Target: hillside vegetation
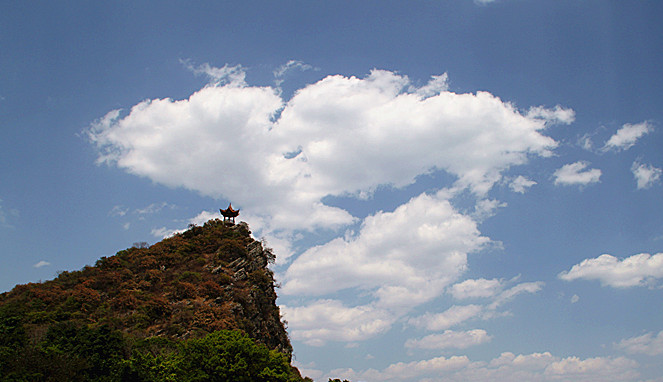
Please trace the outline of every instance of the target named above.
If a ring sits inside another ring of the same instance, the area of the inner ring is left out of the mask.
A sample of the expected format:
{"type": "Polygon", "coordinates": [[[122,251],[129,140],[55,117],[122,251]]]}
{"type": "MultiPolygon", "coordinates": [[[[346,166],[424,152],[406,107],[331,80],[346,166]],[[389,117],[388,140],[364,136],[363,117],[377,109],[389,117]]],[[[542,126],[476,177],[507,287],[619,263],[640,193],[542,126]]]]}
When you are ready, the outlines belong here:
{"type": "Polygon", "coordinates": [[[61,272],[54,280],[17,286],[11,291],[0,295],[0,380],[9,381],[301,381],[300,373],[290,365],[292,350],[277,304],[273,274],[266,266],[275,259],[272,251],[253,239],[247,223],[231,224],[216,219],[199,226],[190,226],[188,230],[148,247],[139,245],[98,260],[94,266],[87,266],[79,271],[61,272]]]}

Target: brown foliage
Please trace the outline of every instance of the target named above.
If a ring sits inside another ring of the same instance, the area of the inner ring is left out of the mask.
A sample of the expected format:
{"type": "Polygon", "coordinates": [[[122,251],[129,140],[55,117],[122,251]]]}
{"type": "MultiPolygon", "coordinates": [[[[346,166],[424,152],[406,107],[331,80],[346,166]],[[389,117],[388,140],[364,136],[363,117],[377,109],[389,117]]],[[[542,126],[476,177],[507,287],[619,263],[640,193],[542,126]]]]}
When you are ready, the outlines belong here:
{"type": "MultiPolygon", "coordinates": [[[[10,292],[0,294],[0,306],[10,304],[23,313],[23,322],[37,335],[37,329],[56,322],[74,320],[92,323],[107,323],[142,337],[158,334],[172,337],[197,336],[219,329],[242,329],[255,338],[271,347],[290,352],[290,345],[276,306],[272,273],[262,263],[248,257],[248,248],[255,248],[255,243],[246,224],[228,225],[219,220],[210,220],[201,227],[195,226],[184,232],[150,246],[143,245],[120,251],[115,255],[100,258],[93,267],[87,266],[79,271],[63,271],[54,280],[17,286],[10,292]],[[248,279],[237,280],[232,277],[239,269],[229,268],[230,264],[241,257],[244,261],[239,264],[251,264],[245,269],[248,279]]],[[[263,253],[263,257],[270,257],[272,253],[263,253]]]]}

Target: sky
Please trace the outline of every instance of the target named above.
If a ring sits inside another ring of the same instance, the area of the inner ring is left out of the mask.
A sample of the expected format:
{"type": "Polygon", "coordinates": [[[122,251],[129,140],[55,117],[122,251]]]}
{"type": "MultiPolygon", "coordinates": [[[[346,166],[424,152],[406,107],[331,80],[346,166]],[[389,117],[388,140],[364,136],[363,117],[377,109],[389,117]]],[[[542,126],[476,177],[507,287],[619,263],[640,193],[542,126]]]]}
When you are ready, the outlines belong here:
{"type": "Polygon", "coordinates": [[[232,203],[257,237],[274,249],[278,299],[294,349],[295,366],[318,382],[341,377],[355,381],[662,381],[663,370],[663,205],[662,201],[663,129],[663,3],[657,1],[497,0],[380,1],[108,2],[3,2],[0,17],[0,292],[15,285],[52,279],[62,270],[76,270],[140,242],[154,243],[192,224],[202,224],[232,203]]]}

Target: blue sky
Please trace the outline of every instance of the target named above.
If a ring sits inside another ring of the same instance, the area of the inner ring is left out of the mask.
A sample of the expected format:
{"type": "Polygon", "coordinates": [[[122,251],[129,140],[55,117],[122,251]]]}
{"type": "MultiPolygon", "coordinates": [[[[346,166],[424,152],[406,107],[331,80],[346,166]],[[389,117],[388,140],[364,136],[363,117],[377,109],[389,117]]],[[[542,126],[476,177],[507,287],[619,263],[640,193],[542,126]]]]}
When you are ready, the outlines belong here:
{"type": "Polygon", "coordinates": [[[662,113],[663,5],[654,1],[610,1],[453,0],[412,2],[378,1],[350,2],[107,2],[3,2],[0,29],[0,290],[53,277],[61,270],[75,270],[138,242],[154,243],[168,234],[214,217],[231,201],[255,234],[275,248],[280,307],[288,323],[298,368],[315,379],[346,378],[356,381],[658,380],[663,373],[663,295],[662,113]]]}

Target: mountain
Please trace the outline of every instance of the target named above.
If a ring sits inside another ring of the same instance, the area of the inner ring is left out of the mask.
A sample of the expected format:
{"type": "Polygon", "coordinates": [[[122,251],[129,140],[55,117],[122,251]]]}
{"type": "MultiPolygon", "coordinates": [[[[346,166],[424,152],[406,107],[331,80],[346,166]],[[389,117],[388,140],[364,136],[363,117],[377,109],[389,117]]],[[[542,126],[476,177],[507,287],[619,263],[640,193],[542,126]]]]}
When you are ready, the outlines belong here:
{"type": "Polygon", "coordinates": [[[98,260],[95,265],[71,272],[63,271],[53,280],[16,286],[12,291],[0,294],[0,379],[40,381],[73,380],[134,380],[139,381],[164,380],[236,380],[293,381],[302,380],[297,370],[290,366],[292,348],[277,305],[274,278],[267,265],[276,258],[271,249],[253,238],[247,223],[234,224],[215,219],[149,246],[143,243],[98,260]],[[210,364],[212,357],[227,357],[216,361],[227,369],[210,364]],[[248,370],[256,365],[263,365],[255,370],[248,370]],[[191,362],[199,358],[200,365],[191,362]]]}

